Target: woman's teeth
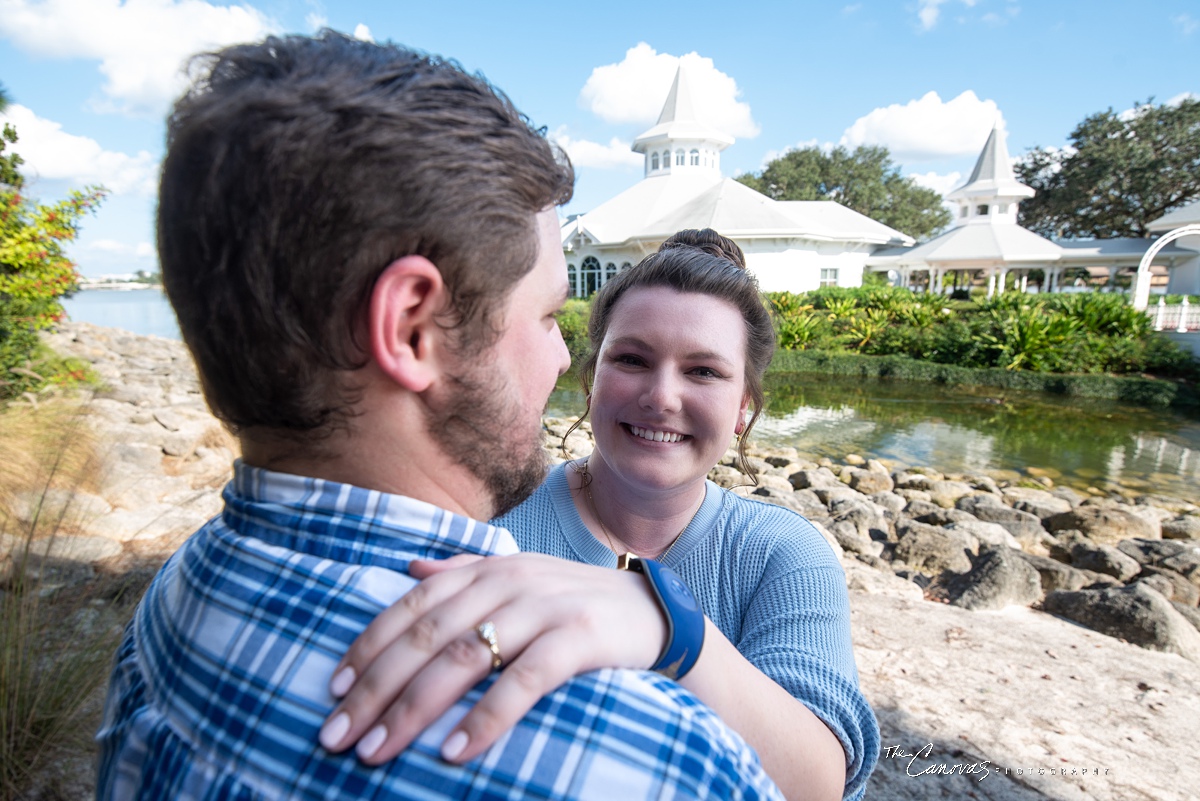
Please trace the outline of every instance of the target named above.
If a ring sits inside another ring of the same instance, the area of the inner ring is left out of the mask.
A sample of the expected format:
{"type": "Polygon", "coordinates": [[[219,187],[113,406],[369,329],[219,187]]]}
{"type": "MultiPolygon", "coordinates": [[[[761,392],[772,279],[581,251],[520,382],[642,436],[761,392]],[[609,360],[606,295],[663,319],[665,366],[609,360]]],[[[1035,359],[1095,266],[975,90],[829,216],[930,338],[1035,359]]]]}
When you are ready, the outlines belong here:
{"type": "Polygon", "coordinates": [[[670,443],[677,442],[683,439],[685,435],[660,431],[653,431],[635,426],[630,425],[629,430],[636,436],[645,439],[657,442],[666,442],[670,443]]]}

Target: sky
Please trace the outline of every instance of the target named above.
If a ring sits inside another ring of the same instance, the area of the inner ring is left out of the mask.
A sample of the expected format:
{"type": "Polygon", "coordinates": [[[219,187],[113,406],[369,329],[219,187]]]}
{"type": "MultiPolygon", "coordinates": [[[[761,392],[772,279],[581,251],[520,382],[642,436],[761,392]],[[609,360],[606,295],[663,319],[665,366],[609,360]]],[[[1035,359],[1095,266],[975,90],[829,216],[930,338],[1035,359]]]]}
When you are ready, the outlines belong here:
{"type": "Polygon", "coordinates": [[[47,203],[64,197],[73,188],[102,183],[111,193],[68,250],[85,276],[157,270],[153,234],[157,172],[164,150],[164,117],[187,81],[184,66],[190,54],[275,34],[310,34],[323,27],[453,57],[471,72],[482,72],[571,155],[577,174],[575,197],[562,213],[584,213],[641,179],[642,157],[628,150],[633,138],[654,124],[681,59],[687,66],[697,107],[737,141],[722,154],[722,172],[729,177],[761,169],[766,162],[794,147],[875,144],[887,146],[903,174],[944,193],[964,182],[993,125],[1004,125],[1014,158],[1033,147],[1063,147],[1075,125],[1093,113],[1200,95],[1200,0],[863,0],[859,2],[671,2],[542,3],[264,0],[233,5],[197,0],[0,0],[0,80],[11,102],[1,119],[14,124],[21,139],[13,149],[26,159],[27,193],[47,203]]]}

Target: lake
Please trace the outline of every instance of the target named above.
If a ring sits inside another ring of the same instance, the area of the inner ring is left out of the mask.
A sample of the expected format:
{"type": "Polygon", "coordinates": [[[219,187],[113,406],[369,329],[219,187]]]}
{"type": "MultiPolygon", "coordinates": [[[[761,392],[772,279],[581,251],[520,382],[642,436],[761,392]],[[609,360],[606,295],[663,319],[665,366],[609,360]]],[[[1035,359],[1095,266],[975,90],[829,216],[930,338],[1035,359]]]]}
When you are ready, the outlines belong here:
{"type": "MultiPolygon", "coordinates": [[[[808,457],[839,459],[849,453],[911,465],[930,465],[949,472],[976,471],[1018,477],[1009,471],[1043,470],[1057,482],[1080,488],[1120,486],[1135,492],[1157,492],[1194,501],[1200,499],[1200,419],[1171,410],[1157,410],[1100,401],[1067,400],[1059,396],[981,388],[951,388],[915,382],[872,381],[813,375],[770,375],[767,384],[769,413],[755,427],[754,440],[763,444],[795,447],[808,457]]],[[[179,339],[174,314],[160,290],[85,290],[63,303],[71,319],[147,334],[179,339]]],[[[549,402],[548,412],[556,416],[573,416],[584,409],[583,395],[574,378],[564,377],[549,402]]]]}

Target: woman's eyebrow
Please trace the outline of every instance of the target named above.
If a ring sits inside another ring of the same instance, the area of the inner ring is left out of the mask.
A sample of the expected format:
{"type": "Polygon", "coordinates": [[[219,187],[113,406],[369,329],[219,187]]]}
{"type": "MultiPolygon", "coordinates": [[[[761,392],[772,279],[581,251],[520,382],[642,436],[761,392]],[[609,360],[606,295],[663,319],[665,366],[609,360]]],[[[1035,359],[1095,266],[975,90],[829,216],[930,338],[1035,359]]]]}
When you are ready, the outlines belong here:
{"type": "MultiPolygon", "coordinates": [[[[700,350],[687,353],[683,357],[690,361],[717,361],[727,365],[732,363],[725,355],[711,350],[700,350]]],[[[609,347],[632,347],[645,350],[653,350],[652,346],[639,338],[631,336],[626,336],[613,339],[609,347]]]]}

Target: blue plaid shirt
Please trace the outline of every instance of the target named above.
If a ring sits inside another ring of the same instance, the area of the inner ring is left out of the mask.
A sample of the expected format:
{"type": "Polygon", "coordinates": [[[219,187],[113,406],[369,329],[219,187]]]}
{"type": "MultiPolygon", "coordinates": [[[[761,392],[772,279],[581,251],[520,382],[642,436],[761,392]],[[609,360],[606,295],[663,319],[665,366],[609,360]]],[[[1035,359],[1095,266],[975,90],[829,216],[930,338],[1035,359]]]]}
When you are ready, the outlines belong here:
{"type": "Polygon", "coordinates": [[[140,604],[118,651],[102,725],[98,799],[105,799],[444,798],[592,798],[596,799],[781,798],[753,751],[708,708],[672,681],[650,673],[602,669],[576,678],[549,695],[491,749],[462,767],[440,760],[439,744],[490,684],[486,679],[418,738],[402,755],[380,767],[366,766],[350,753],[335,755],[318,746],[317,731],[335,703],[327,688],[333,669],[358,634],[383,609],[416,585],[406,570],[412,558],[444,558],[459,553],[502,555],[519,550],[508,532],[406,497],[248,467],[239,462],[224,494],[225,512],[202,527],[164,566],[140,604]]]}

